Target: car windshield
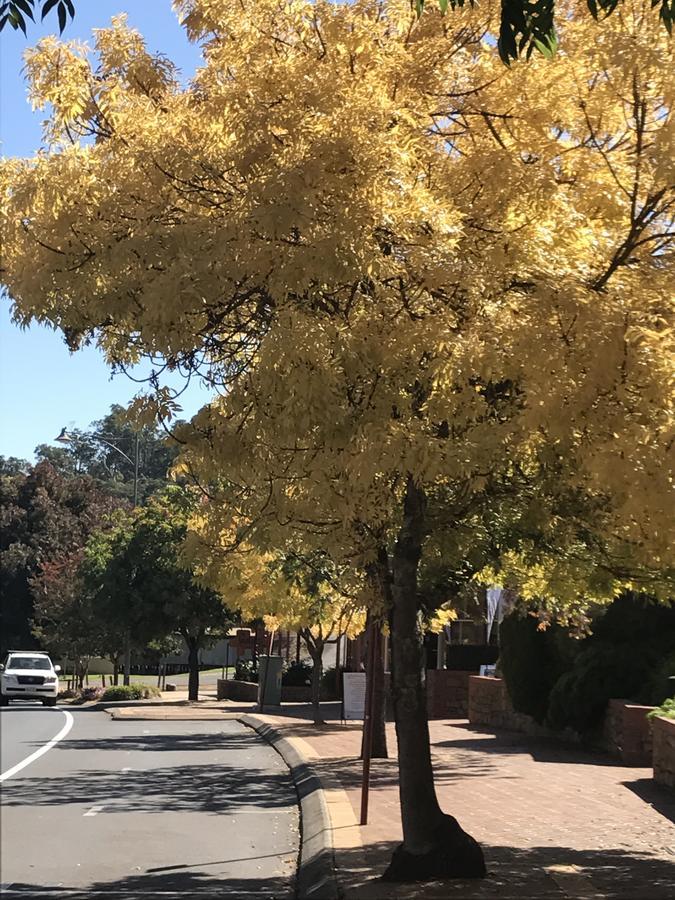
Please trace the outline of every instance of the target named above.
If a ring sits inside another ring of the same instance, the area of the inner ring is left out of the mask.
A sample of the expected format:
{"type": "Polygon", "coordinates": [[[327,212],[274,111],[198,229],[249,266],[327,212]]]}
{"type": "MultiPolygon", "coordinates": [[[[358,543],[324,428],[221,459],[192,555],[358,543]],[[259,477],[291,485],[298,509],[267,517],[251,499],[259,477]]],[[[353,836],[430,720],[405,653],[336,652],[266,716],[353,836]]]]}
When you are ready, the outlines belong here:
{"type": "Polygon", "coordinates": [[[11,669],[28,669],[51,670],[51,663],[48,658],[39,656],[11,656],[9,660],[6,668],[11,669]]]}

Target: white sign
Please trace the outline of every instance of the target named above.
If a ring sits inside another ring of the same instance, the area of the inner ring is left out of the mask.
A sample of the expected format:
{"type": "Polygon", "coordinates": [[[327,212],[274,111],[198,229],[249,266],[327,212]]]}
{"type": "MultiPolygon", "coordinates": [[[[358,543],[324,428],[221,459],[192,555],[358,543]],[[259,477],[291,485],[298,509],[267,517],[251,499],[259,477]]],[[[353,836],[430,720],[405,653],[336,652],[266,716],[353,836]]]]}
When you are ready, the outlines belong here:
{"type": "Polygon", "coordinates": [[[365,711],[366,679],[366,672],[343,672],[343,715],[345,720],[363,720],[365,711]]]}

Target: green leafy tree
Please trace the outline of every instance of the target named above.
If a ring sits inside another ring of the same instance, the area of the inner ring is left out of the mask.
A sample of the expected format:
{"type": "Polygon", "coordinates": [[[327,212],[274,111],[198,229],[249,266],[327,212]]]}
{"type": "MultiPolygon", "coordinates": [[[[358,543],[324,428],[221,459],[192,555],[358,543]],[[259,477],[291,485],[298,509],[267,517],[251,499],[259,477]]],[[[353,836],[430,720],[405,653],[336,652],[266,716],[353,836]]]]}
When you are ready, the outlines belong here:
{"type": "Polygon", "coordinates": [[[94,478],[101,489],[114,496],[132,502],[133,496],[136,444],[138,438],[138,501],[142,502],[166,484],[168,471],[177,455],[179,445],[161,428],[151,425],[137,431],[128,420],[125,408],[115,403],[102,419],[92,422],[88,430],[72,429],[67,432],[71,442],[55,446],[51,444],[40,444],[35,451],[38,461],[49,461],[62,475],[87,474],[94,478]]]}
{"type": "Polygon", "coordinates": [[[0,468],[0,587],[2,622],[0,642],[3,651],[12,647],[36,647],[36,638],[31,632],[31,621],[34,617],[33,579],[39,576],[43,566],[51,561],[64,559],[83,548],[90,534],[111,511],[115,502],[99,490],[93,479],[87,476],[65,477],[57,472],[49,462],[42,462],[33,467],[20,464],[13,460],[1,460],[0,468]]]}
{"type": "Polygon", "coordinates": [[[34,600],[33,635],[39,640],[40,645],[59,657],[73,661],[75,676],[81,688],[90,657],[97,655],[110,658],[114,668],[114,679],[116,684],[123,638],[122,630],[113,627],[99,614],[92,593],[88,591],[81,573],[83,550],[79,550],[63,558],[44,562],[38,575],[30,581],[34,600]]]}
{"type": "Polygon", "coordinates": [[[108,630],[130,631],[135,648],[143,649],[167,640],[176,632],[181,635],[187,645],[189,669],[188,695],[191,700],[198,700],[199,678],[199,651],[225,635],[234,619],[217,592],[200,585],[192,570],[182,563],[181,550],[187,529],[188,518],[194,510],[195,498],[184,488],[173,486],[149,500],[147,506],[120,514],[112,530],[97,532],[88,544],[82,570],[87,587],[95,597],[98,614],[106,621],[108,630]]]}

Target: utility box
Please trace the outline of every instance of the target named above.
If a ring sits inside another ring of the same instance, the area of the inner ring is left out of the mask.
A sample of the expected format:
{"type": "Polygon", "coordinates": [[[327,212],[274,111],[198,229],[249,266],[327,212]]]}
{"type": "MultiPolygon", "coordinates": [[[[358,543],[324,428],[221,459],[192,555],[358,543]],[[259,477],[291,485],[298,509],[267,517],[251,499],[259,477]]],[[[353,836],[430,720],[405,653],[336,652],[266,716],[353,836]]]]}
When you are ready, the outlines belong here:
{"type": "Polygon", "coordinates": [[[261,712],[264,706],[281,706],[282,671],[283,661],[282,656],[258,656],[258,665],[259,680],[258,687],[258,708],[261,712]]]}

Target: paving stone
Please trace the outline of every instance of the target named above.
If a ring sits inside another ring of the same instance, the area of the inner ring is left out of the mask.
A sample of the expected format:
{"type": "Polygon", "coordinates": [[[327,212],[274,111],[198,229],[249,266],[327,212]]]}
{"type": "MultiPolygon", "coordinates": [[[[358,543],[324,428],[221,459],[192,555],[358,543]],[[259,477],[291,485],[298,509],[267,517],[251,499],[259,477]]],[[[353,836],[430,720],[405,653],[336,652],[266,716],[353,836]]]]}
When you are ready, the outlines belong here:
{"type": "MultiPolygon", "coordinates": [[[[394,728],[387,728],[391,760],[373,760],[368,825],[359,829],[363,846],[336,849],[346,900],[378,900],[382,898],[477,898],[612,898],[624,900],[673,900],[675,896],[675,793],[653,782],[651,769],[624,766],[605,755],[587,752],[548,740],[505,732],[500,734],[471,726],[464,720],[442,720],[429,723],[439,802],[483,845],[489,873],[486,880],[394,886],[377,881],[401,835],[394,728]]],[[[331,724],[320,730],[307,724],[282,720],[282,726],[302,735],[317,755],[314,765],[340,782],[358,820],[360,808],[360,726],[331,724]]]]}

